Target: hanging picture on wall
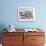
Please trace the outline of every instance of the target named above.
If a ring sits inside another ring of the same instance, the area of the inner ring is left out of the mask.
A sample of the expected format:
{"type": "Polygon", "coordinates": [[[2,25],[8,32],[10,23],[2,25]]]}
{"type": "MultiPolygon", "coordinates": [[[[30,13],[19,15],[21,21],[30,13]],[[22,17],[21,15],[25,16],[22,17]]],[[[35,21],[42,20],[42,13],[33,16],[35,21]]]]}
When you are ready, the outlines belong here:
{"type": "Polygon", "coordinates": [[[19,7],[18,10],[18,21],[35,21],[35,8],[27,7],[19,7]]]}

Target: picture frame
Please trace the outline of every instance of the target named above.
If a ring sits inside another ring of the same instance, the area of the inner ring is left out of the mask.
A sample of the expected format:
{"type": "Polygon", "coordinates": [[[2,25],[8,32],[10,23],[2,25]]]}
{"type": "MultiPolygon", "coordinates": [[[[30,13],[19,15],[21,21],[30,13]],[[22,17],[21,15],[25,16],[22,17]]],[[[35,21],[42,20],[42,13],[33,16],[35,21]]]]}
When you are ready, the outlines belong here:
{"type": "Polygon", "coordinates": [[[18,21],[35,21],[35,8],[27,7],[19,7],[18,10],[18,21]]]}

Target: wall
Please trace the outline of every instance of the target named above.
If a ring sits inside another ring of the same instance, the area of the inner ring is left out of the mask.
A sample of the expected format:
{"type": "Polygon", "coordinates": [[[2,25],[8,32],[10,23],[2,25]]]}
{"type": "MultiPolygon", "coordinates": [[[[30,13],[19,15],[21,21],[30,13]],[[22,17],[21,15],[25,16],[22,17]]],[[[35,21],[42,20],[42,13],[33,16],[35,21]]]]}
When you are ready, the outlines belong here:
{"type": "Polygon", "coordinates": [[[12,24],[17,28],[23,28],[21,29],[26,28],[27,28],[31,27],[29,28],[34,27],[32,28],[36,27],[34,28],[39,27],[46,28],[46,7],[45,3],[46,5],[46,0],[0,0],[0,13],[1,11],[0,18],[0,25],[4,25],[3,26],[5,25],[6,26],[10,24],[12,24]],[[37,10],[35,11],[36,13],[36,20],[33,22],[18,22],[17,17],[17,8],[19,7],[33,7],[37,10]]]}

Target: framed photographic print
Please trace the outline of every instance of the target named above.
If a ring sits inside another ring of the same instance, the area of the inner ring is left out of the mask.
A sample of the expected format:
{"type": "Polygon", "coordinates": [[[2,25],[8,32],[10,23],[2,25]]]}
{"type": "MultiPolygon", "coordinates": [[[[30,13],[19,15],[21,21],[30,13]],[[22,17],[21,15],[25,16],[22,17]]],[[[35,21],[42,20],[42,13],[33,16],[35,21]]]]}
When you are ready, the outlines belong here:
{"type": "Polygon", "coordinates": [[[35,21],[35,8],[27,7],[19,7],[18,10],[18,21],[35,21]]]}

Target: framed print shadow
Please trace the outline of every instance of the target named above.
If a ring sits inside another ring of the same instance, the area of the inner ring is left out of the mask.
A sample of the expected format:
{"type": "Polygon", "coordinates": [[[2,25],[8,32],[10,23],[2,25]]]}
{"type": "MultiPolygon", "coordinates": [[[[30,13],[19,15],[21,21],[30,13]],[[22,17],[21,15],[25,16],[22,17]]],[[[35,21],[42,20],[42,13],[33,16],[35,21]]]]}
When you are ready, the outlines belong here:
{"type": "Polygon", "coordinates": [[[35,8],[27,7],[19,7],[18,10],[18,21],[35,21],[35,8]]]}

